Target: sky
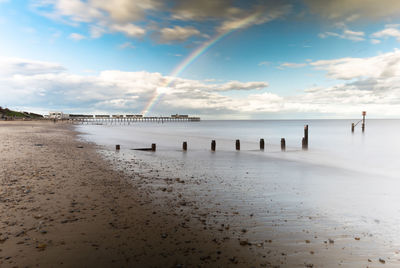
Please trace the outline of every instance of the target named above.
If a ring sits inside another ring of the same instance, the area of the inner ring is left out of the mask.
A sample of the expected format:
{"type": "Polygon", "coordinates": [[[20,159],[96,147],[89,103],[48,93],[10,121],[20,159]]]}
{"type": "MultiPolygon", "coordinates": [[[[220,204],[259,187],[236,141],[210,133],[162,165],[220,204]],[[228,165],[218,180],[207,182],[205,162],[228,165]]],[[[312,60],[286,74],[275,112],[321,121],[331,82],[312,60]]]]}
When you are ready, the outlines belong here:
{"type": "Polygon", "coordinates": [[[139,0],[0,0],[0,106],[46,114],[50,111],[62,111],[66,113],[107,114],[142,114],[149,116],[188,114],[208,119],[289,119],[312,118],[359,118],[365,109],[369,118],[400,118],[400,1],[396,0],[258,0],[139,0]]]}

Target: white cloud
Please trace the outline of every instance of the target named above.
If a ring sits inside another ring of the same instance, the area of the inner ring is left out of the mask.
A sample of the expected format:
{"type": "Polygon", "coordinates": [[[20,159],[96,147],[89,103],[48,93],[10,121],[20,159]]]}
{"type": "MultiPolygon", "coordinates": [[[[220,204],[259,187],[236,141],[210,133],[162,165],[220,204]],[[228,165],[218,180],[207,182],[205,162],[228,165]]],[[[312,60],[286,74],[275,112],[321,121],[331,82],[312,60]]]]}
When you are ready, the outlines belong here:
{"type": "Polygon", "coordinates": [[[162,90],[163,94],[152,112],[156,114],[165,114],[178,112],[219,117],[248,117],[273,113],[288,114],[304,113],[313,114],[337,114],[344,116],[355,114],[362,110],[367,110],[373,114],[383,116],[400,116],[400,51],[395,51],[368,58],[344,58],[332,60],[322,60],[309,63],[316,68],[325,71],[330,78],[344,80],[331,87],[315,87],[307,89],[302,93],[290,96],[283,96],[267,91],[268,82],[247,82],[233,81],[219,83],[164,76],[160,73],[138,72],[124,72],[116,70],[103,71],[98,74],[78,75],[69,74],[60,64],[20,59],[12,59],[4,58],[0,60],[0,90],[2,94],[0,105],[26,106],[52,109],[63,107],[72,112],[92,111],[117,112],[140,112],[154,95],[162,90]],[[234,94],[235,91],[242,91],[242,94],[234,94]],[[229,95],[224,93],[230,91],[229,95]]]}
{"type": "Polygon", "coordinates": [[[250,12],[243,12],[239,15],[230,17],[229,19],[224,20],[220,26],[216,28],[218,32],[223,33],[238,29],[242,29],[247,28],[254,25],[260,25],[277,19],[282,17],[286,15],[291,11],[292,7],[291,5],[280,5],[274,6],[266,4],[265,6],[257,6],[254,11],[250,12]]]}
{"type": "Polygon", "coordinates": [[[266,61],[263,61],[259,63],[258,66],[266,66],[270,65],[270,62],[266,61]]]}
{"type": "Polygon", "coordinates": [[[189,26],[187,27],[175,26],[171,28],[162,28],[160,31],[160,41],[163,43],[168,43],[172,41],[177,41],[182,42],[194,36],[199,36],[201,35],[200,31],[193,27],[189,26]]]}
{"type": "Polygon", "coordinates": [[[363,41],[365,40],[364,35],[365,37],[365,33],[360,31],[354,31],[347,29],[343,29],[342,33],[328,32],[323,33],[319,34],[319,37],[322,38],[326,38],[330,36],[336,37],[353,41],[363,41]]]}
{"type": "MultiPolygon", "coordinates": [[[[125,0],[32,0],[31,4],[38,13],[51,19],[60,21],[77,27],[81,25],[88,25],[91,38],[97,38],[106,33],[119,32],[131,38],[143,37],[148,31],[161,28],[163,29],[161,40],[168,41],[182,41],[185,36],[189,37],[200,34],[194,27],[173,25],[167,28],[158,26],[156,22],[148,16],[160,16],[172,18],[171,22],[179,20],[199,22],[204,21],[212,21],[219,25],[214,30],[221,33],[265,23],[283,17],[291,11],[291,5],[275,1],[270,1],[256,5],[252,4],[247,6],[235,6],[231,0],[177,0],[167,3],[161,0],[143,0],[139,1],[125,0]],[[183,36],[176,35],[183,30],[176,27],[186,29],[183,36]]],[[[202,34],[205,38],[208,34],[202,34]]]]}
{"type": "Polygon", "coordinates": [[[76,33],[71,33],[69,36],[69,38],[75,40],[75,41],[79,41],[85,39],[86,39],[86,37],[80,34],[76,33]]]}
{"type": "Polygon", "coordinates": [[[148,11],[160,9],[163,5],[163,1],[155,0],[142,0],[138,1],[126,0],[91,0],[90,2],[92,6],[107,13],[112,20],[121,23],[127,23],[144,19],[146,12],[148,11]]]}
{"type": "Polygon", "coordinates": [[[33,75],[54,73],[58,73],[66,71],[64,67],[56,63],[40,61],[32,60],[17,58],[6,58],[2,57],[4,58],[0,58],[0,75],[8,76],[11,75],[22,75],[26,76],[33,75]]]}
{"type": "Polygon", "coordinates": [[[369,41],[373,44],[377,44],[381,43],[381,41],[377,39],[372,39],[369,41]]]}
{"type": "Polygon", "coordinates": [[[126,23],[128,24],[114,24],[110,26],[110,28],[112,31],[121,32],[130,37],[140,37],[144,35],[145,35],[146,31],[142,28],[131,23],[126,23]]]}
{"type": "Polygon", "coordinates": [[[373,57],[367,58],[344,58],[332,60],[322,60],[309,63],[314,67],[321,70],[326,70],[328,76],[335,79],[348,80],[365,77],[376,78],[386,78],[396,76],[400,76],[400,50],[396,50],[393,52],[387,53],[373,57]]]}
{"type": "Polygon", "coordinates": [[[400,13],[400,1],[396,0],[345,0],[304,0],[309,7],[312,12],[320,15],[321,17],[331,19],[346,19],[353,20],[359,18],[368,19],[372,19],[392,17],[399,17],[400,13]]]}
{"type": "Polygon", "coordinates": [[[126,42],[118,46],[120,49],[130,48],[132,49],[136,47],[130,42],[126,42]]]}
{"type": "Polygon", "coordinates": [[[93,38],[99,38],[108,31],[103,27],[96,25],[91,25],[90,28],[90,36],[93,38]]]}
{"type": "Polygon", "coordinates": [[[286,62],[281,64],[280,64],[278,68],[282,69],[287,68],[299,68],[307,66],[307,63],[296,63],[286,62]]]}
{"type": "Polygon", "coordinates": [[[374,33],[371,36],[371,37],[376,38],[383,38],[392,37],[396,38],[400,43],[400,30],[398,29],[399,25],[398,25],[388,24],[390,25],[385,25],[385,29],[382,30],[374,33]]]}
{"type": "Polygon", "coordinates": [[[141,27],[131,22],[144,18],[145,12],[159,6],[158,1],[148,0],[139,1],[119,0],[108,1],[102,0],[93,0],[89,1],[77,0],[41,0],[33,2],[32,5],[40,14],[52,19],[62,21],[77,27],[82,23],[88,23],[89,25],[92,38],[97,38],[108,32],[119,32],[124,34],[129,37],[140,37],[144,35],[146,31],[141,27]]]}

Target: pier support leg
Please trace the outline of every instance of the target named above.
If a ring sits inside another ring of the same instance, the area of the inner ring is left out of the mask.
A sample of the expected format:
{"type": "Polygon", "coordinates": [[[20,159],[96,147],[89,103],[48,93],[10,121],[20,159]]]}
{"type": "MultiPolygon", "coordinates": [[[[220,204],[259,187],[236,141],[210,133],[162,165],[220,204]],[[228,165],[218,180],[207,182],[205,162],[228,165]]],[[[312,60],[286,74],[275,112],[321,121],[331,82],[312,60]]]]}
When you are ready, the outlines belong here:
{"type": "Polygon", "coordinates": [[[236,140],[236,150],[240,150],[240,140],[236,140]]]}
{"type": "Polygon", "coordinates": [[[352,123],[351,128],[351,132],[354,133],[355,125],[356,124],[352,123]]]}
{"type": "Polygon", "coordinates": [[[156,145],[154,142],[151,146],[151,150],[154,151],[156,151],[156,145]]]}

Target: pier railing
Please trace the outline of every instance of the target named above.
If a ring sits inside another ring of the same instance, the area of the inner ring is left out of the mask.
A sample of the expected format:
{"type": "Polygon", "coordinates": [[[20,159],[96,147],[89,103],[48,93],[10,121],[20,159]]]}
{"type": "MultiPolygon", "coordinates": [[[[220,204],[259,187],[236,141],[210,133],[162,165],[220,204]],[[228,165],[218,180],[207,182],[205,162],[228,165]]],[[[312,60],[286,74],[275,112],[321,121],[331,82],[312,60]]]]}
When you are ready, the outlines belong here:
{"type": "Polygon", "coordinates": [[[127,124],[139,122],[153,122],[157,123],[178,122],[199,122],[201,117],[74,117],[66,119],[69,123],[76,124],[93,124],[97,125],[118,124],[127,124]]]}

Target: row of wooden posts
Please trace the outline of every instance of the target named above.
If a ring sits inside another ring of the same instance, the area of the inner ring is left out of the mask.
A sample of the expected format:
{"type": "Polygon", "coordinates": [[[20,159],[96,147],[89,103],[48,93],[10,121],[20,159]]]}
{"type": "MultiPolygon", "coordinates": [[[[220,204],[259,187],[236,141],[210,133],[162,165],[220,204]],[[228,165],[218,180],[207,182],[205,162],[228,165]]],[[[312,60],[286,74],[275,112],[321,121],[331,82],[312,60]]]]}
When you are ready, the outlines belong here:
{"type": "MultiPolygon", "coordinates": [[[[308,125],[304,126],[304,136],[302,139],[302,149],[304,150],[308,150],[308,125]]],[[[150,151],[156,151],[156,145],[157,144],[153,143],[150,148],[141,148],[135,149],[133,150],[150,151]]],[[[286,142],[285,138],[281,138],[281,151],[286,151],[286,142]]],[[[260,150],[264,150],[265,148],[265,143],[264,139],[260,138],[259,144],[260,150]]],[[[212,139],[211,144],[211,151],[216,151],[216,141],[212,139]]],[[[240,149],[240,141],[241,140],[237,139],[235,145],[237,151],[241,150],[240,149]]],[[[187,143],[185,140],[182,145],[182,149],[183,151],[187,151],[187,143]]],[[[120,150],[120,145],[116,145],[116,150],[120,150]]]]}

